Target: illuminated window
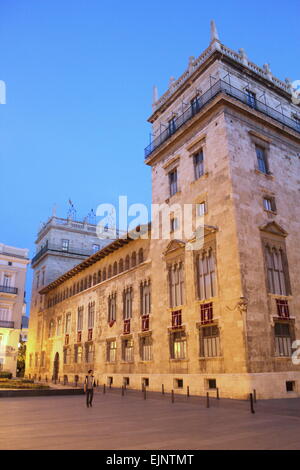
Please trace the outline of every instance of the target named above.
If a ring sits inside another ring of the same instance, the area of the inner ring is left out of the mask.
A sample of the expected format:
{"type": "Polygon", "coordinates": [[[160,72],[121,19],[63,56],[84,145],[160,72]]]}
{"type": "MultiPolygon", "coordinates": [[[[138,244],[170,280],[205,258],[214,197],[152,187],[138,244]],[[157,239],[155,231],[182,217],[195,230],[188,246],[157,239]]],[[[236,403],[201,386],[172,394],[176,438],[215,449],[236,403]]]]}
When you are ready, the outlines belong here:
{"type": "Polygon", "coordinates": [[[123,361],[128,362],[132,362],[133,360],[133,340],[131,339],[127,339],[129,340],[123,340],[122,343],[122,357],[123,361]]]}
{"type": "Polygon", "coordinates": [[[186,357],[186,335],[184,331],[178,331],[180,332],[175,332],[170,335],[170,354],[172,359],[185,359],[186,357]]]}

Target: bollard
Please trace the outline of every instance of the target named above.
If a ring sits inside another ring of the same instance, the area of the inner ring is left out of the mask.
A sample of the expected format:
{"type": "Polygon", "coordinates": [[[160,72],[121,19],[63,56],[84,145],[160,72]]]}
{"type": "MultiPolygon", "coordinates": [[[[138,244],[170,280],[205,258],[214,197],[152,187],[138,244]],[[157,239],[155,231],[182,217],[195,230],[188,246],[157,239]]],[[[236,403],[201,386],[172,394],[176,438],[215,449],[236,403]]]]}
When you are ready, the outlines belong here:
{"type": "Polygon", "coordinates": [[[174,391],[172,388],[171,395],[171,400],[173,404],[174,402],[174,391]]]}
{"type": "Polygon", "coordinates": [[[254,389],[253,392],[253,400],[255,404],[256,402],[256,389],[254,389]]]}
{"type": "Polygon", "coordinates": [[[164,385],[162,383],[162,394],[164,394],[164,385]]]}
{"type": "Polygon", "coordinates": [[[106,392],[106,386],[104,382],[103,387],[103,394],[107,393],[106,392]]]}
{"type": "Polygon", "coordinates": [[[124,387],[122,384],[122,386],[121,393],[123,397],[124,395],[124,387]]]}
{"type": "Polygon", "coordinates": [[[209,392],[207,392],[206,399],[206,407],[209,408],[210,407],[209,398],[209,392]]]}
{"type": "Polygon", "coordinates": [[[189,390],[189,386],[187,386],[187,397],[191,396],[190,395],[189,390]]]}
{"type": "Polygon", "coordinates": [[[217,388],[216,391],[217,394],[216,397],[218,400],[220,399],[219,394],[219,388],[217,388]]]}
{"type": "Polygon", "coordinates": [[[250,409],[252,414],[256,413],[255,412],[253,404],[253,395],[254,394],[250,393],[250,409]]]}

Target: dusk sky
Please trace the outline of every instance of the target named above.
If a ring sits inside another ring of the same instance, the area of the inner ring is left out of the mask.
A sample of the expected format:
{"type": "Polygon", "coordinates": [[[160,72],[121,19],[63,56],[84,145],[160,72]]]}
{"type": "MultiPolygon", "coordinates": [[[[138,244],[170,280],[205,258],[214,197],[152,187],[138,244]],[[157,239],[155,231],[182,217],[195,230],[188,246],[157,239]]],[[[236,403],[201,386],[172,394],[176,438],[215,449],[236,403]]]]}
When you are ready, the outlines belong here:
{"type": "MultiPolygon", "coordinates": [[[[151,169],[144,165],[144,148],[149,142],[150,125],[146,122],[151,112],[152,88],[156,83],[160,95],[166,91],[171,76],[178,78],[187,67],[189,56],[198,56],[208,45],[210,20],[215,18],[221,42],[235,50],[243,47],[251,60],[261,66],[269,62],[273,74],[283,80],[288,76],[292,81],[300,79],[299,60],[299,22],[300,4],[298,0],[278,1],[252,1],[242,8],[240,1],[213,2],[164,0],[141,1],[61,0],[0,0],[0,30],[1,56],[0,79],[7,83],[6,105],[0,105],[0,168],[1,173],[0,242],[19,247],[30,249],[30,257],[34,252],[34,241],[39,225],[51,215],[52,207],[56,202],[58,216],[66,217],[69,197],[73,202],[81,219],[100,203],[117,203],[118,195],[127,195],[129,203],[151,203],[151,169]]],[[[31,281],[31,269],[29,269],[27,284],[27,302],[31,281]]]]}

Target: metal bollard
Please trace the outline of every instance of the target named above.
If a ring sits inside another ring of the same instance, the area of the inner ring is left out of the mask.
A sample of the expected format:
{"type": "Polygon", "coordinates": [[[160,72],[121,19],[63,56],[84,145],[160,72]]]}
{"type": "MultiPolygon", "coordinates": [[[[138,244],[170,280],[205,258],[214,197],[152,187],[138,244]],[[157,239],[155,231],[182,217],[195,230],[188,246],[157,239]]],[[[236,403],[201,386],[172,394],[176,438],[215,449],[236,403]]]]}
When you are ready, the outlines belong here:
{"type": "Polygon", "coordinates": [[[189,386],[187,386],[187,397],[191,396],[190,395],[189,390],[189,386]]]}
{"type": "Polygon", "coordinates": [[[209,396],[209,392],[207,392],[206,399],[206,407],[209,408],[210,407],[209,396]]]}
{"type": "Polygon", "coordinates": [[[253,395],[254,394],[250,393],[250,409],[252,414],[256,413],[255,412],[253,404],[253,395]]]}
{"type": "Polygon", "coordinates": [[[164,393],[164,384],[162,384],[162,393],[164,396],[165,391],[164,393]]]}
{"type": "Polygon", "coordinates": [[[103,387],[103,394],[107,393],[106,392],[106,386],[104,382],[103,387]]]}
{"type": "Polygon", "coordinates": [[[219,388],[217,388],[216,391],[216,398],[219,400],[220,399],[219,394],[219,388]]]}
{"type": "Polygon", "coordinates": [[[253,392],[253,400],[255,404],[257,400],[256,399],[256,389],[254,389],[253,392]]]}
{"type": "Polygon", "coordinates": [[[121,393],[123,397],[124,395],[124,387],[122,384],[122,386],[121,393]]]}
{"type": "Polygon", "coordinates": [[[173,404],[174,402],[174,391],[172,388],[171,395],[171,400],[173,404]]]}

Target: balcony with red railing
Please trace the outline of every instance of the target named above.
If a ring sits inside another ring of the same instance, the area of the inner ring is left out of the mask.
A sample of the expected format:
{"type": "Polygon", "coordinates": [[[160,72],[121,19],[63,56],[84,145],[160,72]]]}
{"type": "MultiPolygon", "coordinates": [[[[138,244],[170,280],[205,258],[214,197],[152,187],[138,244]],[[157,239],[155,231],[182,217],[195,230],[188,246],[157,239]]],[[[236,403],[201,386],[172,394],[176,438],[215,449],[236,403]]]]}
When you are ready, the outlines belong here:
{"type": "Polygon", "coordinates": [[[180,328],[182,325],[182,314],[181,310],[177,310],[179,311],[173,311],[172,314],[172,328],[180,328]]]}
{"type": "Polygon", "coordinates": [[[283,299],[276,299],[276,303],[278,316],[280,318],[289,319],[290,317],[290,315],[288,301],[283,299]]]}
{"type": "Polygon", "coordinates": [[[201,325],[202,323],[203,325],[213,323],[213,304],[211,301],[210,303],[202,304],[200,308],[201,325]]]}
{"type": "Polygon", "coordinates": [[[77,333],[77,342],[81,342],[82,340],[82,333],[83,332],[79,331],[77,333]]]}
{"type": "Polygon", "coordinates": [[[124,326],[123,333],[125,334],[129,334],[130,332],[130,319],[126,319],[125,321],[124,319],[124,326]]]}
{"type": "Polygon", "coordinates": [[[142,318],[142,331],[148,331],[149,329],[149,315],[143,315],[142,318]]]}
{"type": "Polygon", "coordinates": [[[93,328],[89,328],[88,331],[88,341],[91,341],[93,338],[93,328]]]}
{"type": "Polygon", "coordinates": [[[69,334],[65,334],[65,345],[68,345],[69,343],[69,334]]]}

